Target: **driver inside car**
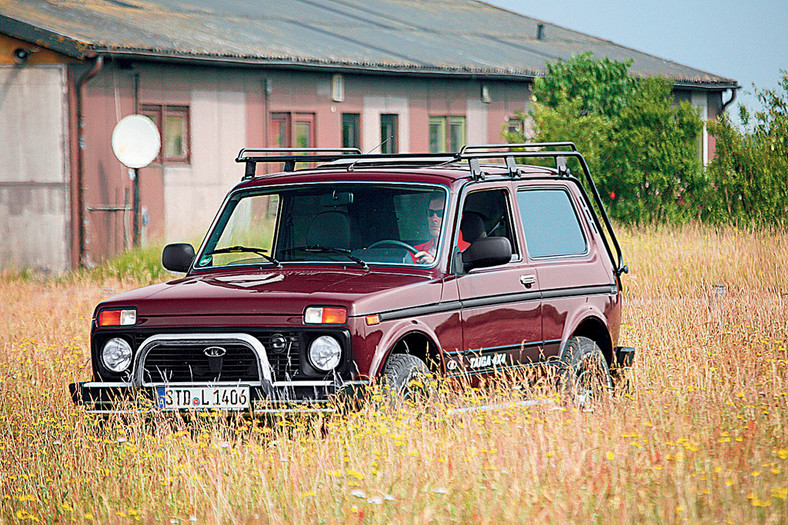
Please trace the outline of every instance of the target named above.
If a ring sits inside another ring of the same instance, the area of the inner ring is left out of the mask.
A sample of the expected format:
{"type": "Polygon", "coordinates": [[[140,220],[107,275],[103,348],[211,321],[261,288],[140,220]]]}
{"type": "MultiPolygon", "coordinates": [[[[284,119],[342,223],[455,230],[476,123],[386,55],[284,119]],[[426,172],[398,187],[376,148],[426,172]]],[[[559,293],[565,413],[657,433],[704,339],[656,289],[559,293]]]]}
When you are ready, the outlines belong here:
{"type": "MultiPolygon", "coordinates": [[[[430,235],[430,239],[423,243],[414,246],[418,251],[412,256],[414,261],[419,264],[431,264],[435,261],[438,245],[438,239],[441,229],[444,211],[445,195],[441,192],[434,192],[431,196],[426,210],[428,229],[430,235]]],[[[458,246],[461,252],[471,245],[462,239],[462,232],[459,233],[458,246]]]]}

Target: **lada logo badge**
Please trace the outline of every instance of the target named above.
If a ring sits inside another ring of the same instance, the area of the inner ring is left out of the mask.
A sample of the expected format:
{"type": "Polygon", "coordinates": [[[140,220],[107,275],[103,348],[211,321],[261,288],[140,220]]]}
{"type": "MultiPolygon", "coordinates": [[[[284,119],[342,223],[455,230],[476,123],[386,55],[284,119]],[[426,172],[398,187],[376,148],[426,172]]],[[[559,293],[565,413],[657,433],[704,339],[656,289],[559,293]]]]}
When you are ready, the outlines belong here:
{"type": "Polygon", "coordinates": [[[223,357],[226,353],[226,349],[222,347],[214,346],[204,348],[203,353],[209,358],[218,358],[223,357]]]}

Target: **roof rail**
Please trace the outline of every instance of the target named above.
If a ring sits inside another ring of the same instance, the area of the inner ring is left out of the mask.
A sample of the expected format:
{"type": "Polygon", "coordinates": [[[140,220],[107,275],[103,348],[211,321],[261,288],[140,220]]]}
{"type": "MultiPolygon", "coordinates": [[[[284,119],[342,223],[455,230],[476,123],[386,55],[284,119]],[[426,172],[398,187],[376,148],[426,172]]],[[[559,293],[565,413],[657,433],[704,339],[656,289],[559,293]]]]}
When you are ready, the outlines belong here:
{"type": "Polygon", "coordinates": [[[530,148],[563,147],[568,148],[572,151],[577,151],[576,145],[572,142],[544,142],[540,143],[515,143],[493,144],[485,144],[465,145],[460,151],[461,155],[468,153],[473,150],[479,150],[480,153],[496,153],[488,150],[498,150],[503,149],[507,151],[511,151],[515,150],[521,152],[530,148]]]}
{"type": "Polygon", "coordinates": [[[313,162],[332,161],[348,155],[361,155],[361,150],[357,148],[242,148],[236,158],[236,162],[246,162],[245,174],[242,180],[250,179],[255,176],[257,163],[285,163],[284,171],[294,171],[296,162],[313,162]]]}
{"type": "Polygon", "coordinates": [[[445,164],[461,160],[458,153],[409,153],[387,154],[362,154],[358,148],[244,148],[239,152],[236,162],[246,162],[246,169],[242,181],[255,177],[257,163],[284,163],[284,172],[294,172],[296,163],[305,163],[326,162],[322,167],[345,167],[350,172],[357,166],[371,167],[382,166],[416,166],[445,164]]]}

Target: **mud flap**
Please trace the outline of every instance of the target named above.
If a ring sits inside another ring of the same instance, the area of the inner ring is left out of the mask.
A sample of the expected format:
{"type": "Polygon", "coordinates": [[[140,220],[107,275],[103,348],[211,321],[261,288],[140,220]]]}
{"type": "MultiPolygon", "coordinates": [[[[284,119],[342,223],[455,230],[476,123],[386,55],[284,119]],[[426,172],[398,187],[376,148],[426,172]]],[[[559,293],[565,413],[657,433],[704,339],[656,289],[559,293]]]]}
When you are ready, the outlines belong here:
{"type": "Polygon", "coordinates": [[[636,351],[635,347],[627,347],[619,346],[614,349],[614,359],[610,371],[614,383],[614,387],[617,391],[625,393],[633,393],[633,388],[631,378],[631,369],[633,365],[636,351]]]}

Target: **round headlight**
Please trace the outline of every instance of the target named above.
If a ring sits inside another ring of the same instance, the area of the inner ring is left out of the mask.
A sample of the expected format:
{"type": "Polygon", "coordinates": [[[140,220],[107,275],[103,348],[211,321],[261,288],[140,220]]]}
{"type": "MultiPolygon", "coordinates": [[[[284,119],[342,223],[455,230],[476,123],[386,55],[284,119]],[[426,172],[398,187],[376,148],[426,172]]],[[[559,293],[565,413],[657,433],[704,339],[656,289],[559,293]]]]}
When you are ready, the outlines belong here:
{"type": "Polygon", "coordinates": [[[104,366],[108,369],[114,372],[122,372],[128,368],[131,364],[132,352],[131,346],[125,339],[119,338],[112,338],[105,343],[101,355],[104,366]]]}
{"type": "Polygon", "coordinates": [[[324,335],[317,338],[309,345],[309,358],[312,365],[317,369],[321,371],[327,372],[332,370],[338,366],[340,362],[341,352],[341,346],[337,340],[333,337],[324,335]]]}

